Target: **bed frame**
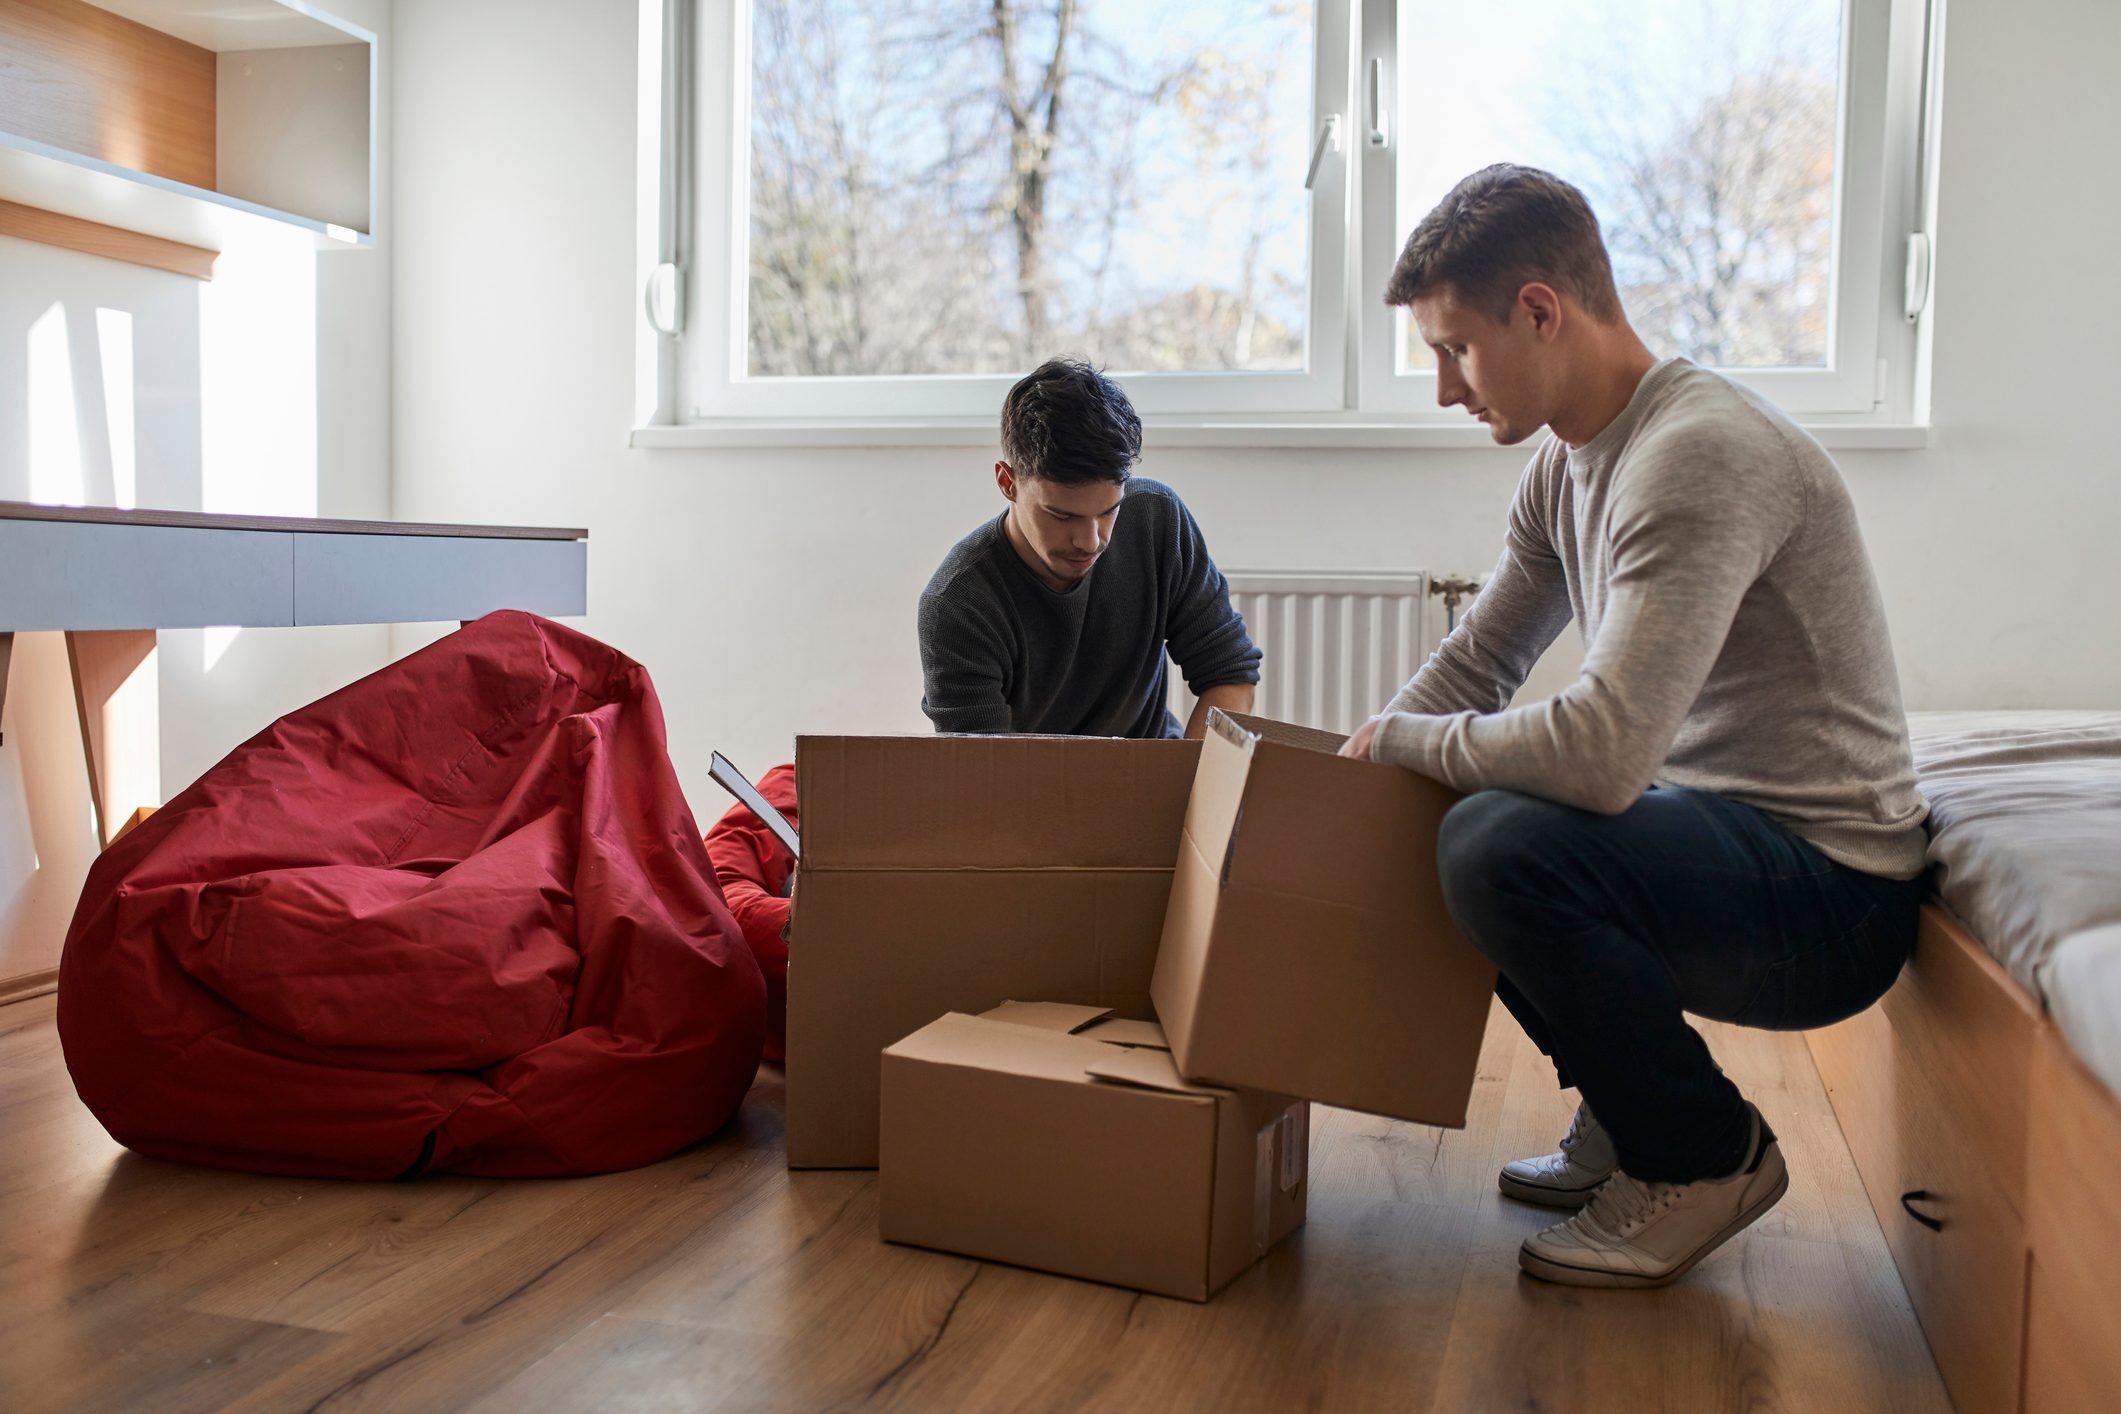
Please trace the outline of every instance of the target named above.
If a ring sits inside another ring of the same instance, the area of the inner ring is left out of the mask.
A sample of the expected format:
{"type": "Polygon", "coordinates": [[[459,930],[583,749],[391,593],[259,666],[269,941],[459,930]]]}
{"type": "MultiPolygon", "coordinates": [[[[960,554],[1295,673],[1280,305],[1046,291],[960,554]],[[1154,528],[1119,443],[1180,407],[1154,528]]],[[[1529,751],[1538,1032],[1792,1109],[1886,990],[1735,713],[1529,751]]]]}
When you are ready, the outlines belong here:
{"type": "Polygon", "coordinates": [[[1809,1037],[1812,1053],[1897,1266],[1947,1386],[1961,1414],[2036,1414],[2121,1407],[2121,1303],[2113,1296],[2121,1269],[2121,1209],[2109,1192],[2121,1179],[2121,1102],[2079,1062],[2034,999],[1943,909],[1924,908],[1915,955],[1901,978],[1877,1007],[1809,1037]]]}

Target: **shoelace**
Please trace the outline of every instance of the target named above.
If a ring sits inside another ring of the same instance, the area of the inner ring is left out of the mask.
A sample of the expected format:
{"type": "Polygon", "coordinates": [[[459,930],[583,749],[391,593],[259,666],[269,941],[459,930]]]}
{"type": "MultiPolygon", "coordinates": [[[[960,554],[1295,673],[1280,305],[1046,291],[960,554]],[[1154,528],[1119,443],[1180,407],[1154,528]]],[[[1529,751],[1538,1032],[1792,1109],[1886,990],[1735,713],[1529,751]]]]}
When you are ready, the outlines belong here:
{"type": "Polygon", "coordinates": [[[1674,1204],[1687,1185],[1641,1182],[1619,1170],[1596,1190],[1583,1212],[1585,1218],[1613,1236],[1624,1240],[1674,1204]]]}

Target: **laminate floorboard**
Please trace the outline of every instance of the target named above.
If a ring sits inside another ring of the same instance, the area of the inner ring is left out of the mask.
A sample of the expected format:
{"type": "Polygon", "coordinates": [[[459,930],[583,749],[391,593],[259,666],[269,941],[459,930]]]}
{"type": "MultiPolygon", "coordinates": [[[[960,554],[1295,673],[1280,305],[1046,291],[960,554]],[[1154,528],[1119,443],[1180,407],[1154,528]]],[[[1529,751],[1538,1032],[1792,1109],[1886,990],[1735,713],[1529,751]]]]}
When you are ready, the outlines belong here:
{"type": "Polygon", "coordinates": [[[1950,1406],[1800,1037],[1703,1026],[1718,1057],[1781,1133],[1794,1182],[1781,1206],[1675,1286],[1655,1293],[1588,1292],[1545,1286],[1517,1273],[1515,1244],[1551,1216],[1499,1198],[1492,1177],[1503,1159],[1549,1148],[1570,1114],[1547,1066],[1498,1008],[1491,1019],[1465,1130],[1437,1130],[1340,1111],[1314,1111],[1308,1225],[1207,1305],[1196,1305],[878,1241],[873,1174],[785,1170],[780,1072],[767,1069],[729,1129],[662,1164],[596,1179],[510,1182],[437,1176],[409,1184],[342,1183],[233,1174],[140,1158],[115,1145],[73,1097],[46,996],[0,1009],[0,1407],[10,1411],[133,1409],[626,1410],[1641,1410],[1946,1411],[1950,1406]]]}

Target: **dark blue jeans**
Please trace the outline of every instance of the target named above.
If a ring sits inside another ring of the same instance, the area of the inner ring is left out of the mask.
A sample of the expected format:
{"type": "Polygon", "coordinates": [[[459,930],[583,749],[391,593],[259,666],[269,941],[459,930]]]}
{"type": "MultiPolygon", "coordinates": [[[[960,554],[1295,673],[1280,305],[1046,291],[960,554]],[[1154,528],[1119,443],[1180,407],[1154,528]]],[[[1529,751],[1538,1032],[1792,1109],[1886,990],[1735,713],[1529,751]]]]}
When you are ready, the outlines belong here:
{"type": "Polygon", "coordinates": [[[1764,1028],[1794,1030],[1828,1025],[1865,1009],[1892,984],[1914,944],[1923,880],[1889,880],[1836,863],[1760,811],[1701,790],[1653,789],[1620,815],[1602,816],[1515,792],[1489,790],[1466,797],[1447,814],[1438,843],[1445,902],[1464,935],[1498,967],[1498,994],[1532,1040],[1554,1061],[1561,1085],[1576,1087],[1614,1140],[1623,1171],[1643,1181],[1684,1182],[1731,1173],[1744,1161],[1748,1127],[1744,1102],[1682,1013],[1764,1028]]]}

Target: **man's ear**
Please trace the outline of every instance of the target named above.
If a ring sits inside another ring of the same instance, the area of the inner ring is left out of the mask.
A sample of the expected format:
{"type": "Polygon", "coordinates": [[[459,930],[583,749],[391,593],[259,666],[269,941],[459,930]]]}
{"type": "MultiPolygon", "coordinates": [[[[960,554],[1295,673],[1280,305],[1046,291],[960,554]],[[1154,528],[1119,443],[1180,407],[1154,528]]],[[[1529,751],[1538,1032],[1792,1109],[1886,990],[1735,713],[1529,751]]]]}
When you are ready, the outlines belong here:
{"type": "Polygon", "coordinates": [[[1563,322],[1564,312],[1561,297],[1552,287],[1543,282],[1533,281],[1520,288],[1517,299],[1517,309],[1527,314],[1534,336],[1544,340],[1551,340],[1559,334],[1563,322]]]}
{"type": "Polygon", "coordinates": [[[1013,503],[1016,498],[1017,490],[1015,473],[1006,461],[997,460],[994,467],[996,485],[1006,499],[1013,503]]]}

